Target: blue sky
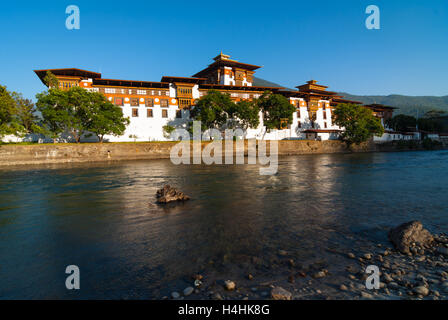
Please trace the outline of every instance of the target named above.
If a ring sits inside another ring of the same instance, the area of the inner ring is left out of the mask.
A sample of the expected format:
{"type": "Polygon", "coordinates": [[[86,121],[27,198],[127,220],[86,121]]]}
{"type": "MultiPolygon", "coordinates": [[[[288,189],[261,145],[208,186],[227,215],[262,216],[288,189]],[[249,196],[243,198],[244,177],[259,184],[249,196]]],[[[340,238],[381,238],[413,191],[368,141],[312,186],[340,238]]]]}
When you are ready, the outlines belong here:
{"type": "Polygon", "coordinates": [[[37,69],[75,67],[103,73],[104,78],[157,81],[164,75],[189,76],[206,67],[221,50],[239,61],[264,66],[256,72],[257,76],[292,88],[314,78],[331,90],[360,94],[448,95],[448,1],[444,0],[331,1],[327,0],[315,1],[175,1],[59,1],[11,1],[0,4],[0,25],[2,32],[0,83],[33,99],[35,94],[46,89],[32,70],[37,69]],[[369,30],[365,28],[366,6],[376,4],[381,10],[381,30],[369,30]],[[65,29],[66,7],[71,4],[78,5],[81,13],[81,30],[65,29]]]}

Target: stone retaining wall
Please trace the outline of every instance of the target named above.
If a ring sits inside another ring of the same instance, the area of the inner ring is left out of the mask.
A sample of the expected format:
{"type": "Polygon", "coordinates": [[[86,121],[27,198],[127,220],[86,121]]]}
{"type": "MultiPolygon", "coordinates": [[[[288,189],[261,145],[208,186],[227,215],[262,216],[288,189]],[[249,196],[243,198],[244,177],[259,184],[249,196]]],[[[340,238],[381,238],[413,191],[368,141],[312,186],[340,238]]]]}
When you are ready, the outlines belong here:
{"type": "MultiPolygon", "coordinates": [[[[171,148],[177,142],[150,142],[146,143],[111,143],[51,144],[19,145],[0,145],[0,166],[11,165],[21,165],[55,163],[88,162],[119,160],[156,159],[160,159],[169,158],[171,148]]],[[[396,144],[375,144],[371,142],[362,144],[348,149],[343,142],[331,140],[325,141],[299,140],[284,140],[278,141],[278,155],[285,155],[313,154],[328,153],[371,152],[400,151],[405,151],[410,149],[397,146],[396,144]]],[[[208,143],[203,141],[202,148],[208,143]]],[[[412,150],[419,150],[420,148],[415,148],[412,150]]]]}

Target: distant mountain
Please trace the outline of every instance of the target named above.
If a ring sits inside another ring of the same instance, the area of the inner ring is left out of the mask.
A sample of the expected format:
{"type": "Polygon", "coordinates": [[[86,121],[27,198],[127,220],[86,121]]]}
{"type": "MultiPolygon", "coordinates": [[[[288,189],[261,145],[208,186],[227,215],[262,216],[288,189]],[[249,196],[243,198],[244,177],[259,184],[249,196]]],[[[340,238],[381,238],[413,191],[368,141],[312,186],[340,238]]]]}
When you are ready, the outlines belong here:
{"type": "MultiPolygon", "coordinates": [[[[368,96],[352,95],[348,93],[339,93],[339,95],[344,96],[345,99],[359,101],[366,104],[371,104],[376,103],[399,108],[393,113],[398,114],[404,114],[417,116],[417,112],[421,118],[427,111],[434,110],[445,110],[448,114],[448,95],[440,97],[434,96],[406,96],[402,95],[374,96],[368,96]]],[[[276,83],[259,78],[254,77],[253,86],[277,87],[285,87],[276,83]]],[[[288,90],[297,90],[288,88],[284,88],[288,90]]]]}
{"type": "Polygon", "coordinates": [[[428,111],[433,110],[445,110],[448,114],[448,96],[436,97],[438,96],[409,96],[399,95],[377,96],[363,96],[353,95],[346,93],[338,93],[346,98],[346,99],[358,101],[368,104],[376,103],[399,108],[393,113],[400,114],[406,114],[416,116],[418,111],[419,116],[421,116],[428,111]]]}

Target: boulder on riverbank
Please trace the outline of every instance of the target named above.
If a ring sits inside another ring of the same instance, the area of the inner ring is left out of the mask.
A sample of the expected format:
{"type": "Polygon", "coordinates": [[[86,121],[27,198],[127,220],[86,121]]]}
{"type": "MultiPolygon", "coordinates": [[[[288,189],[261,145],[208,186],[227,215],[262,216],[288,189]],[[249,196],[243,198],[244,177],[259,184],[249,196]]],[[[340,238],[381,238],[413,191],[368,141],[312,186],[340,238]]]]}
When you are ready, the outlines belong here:
{"type": "Polygon", "coordinates": [[[169,185],[165,185],[164,187],[158,190],[157,191],[156,195],[157,199],[157,203],[164,204],[171,202],[180,201],[186,201],[190,199],[190,197],[179,191],[169,185]]]}
{"type": "Polygon", "coordinates": [[[405,254],[410,253],[410,248],[414,243],[424,247],[430,246],[434,240],[434,238],[428,230],[424,229],[422,223],[418,221],[410,221],[390,230],[388,235],[389,239],[394,245],[396,249],[405,254]]]}

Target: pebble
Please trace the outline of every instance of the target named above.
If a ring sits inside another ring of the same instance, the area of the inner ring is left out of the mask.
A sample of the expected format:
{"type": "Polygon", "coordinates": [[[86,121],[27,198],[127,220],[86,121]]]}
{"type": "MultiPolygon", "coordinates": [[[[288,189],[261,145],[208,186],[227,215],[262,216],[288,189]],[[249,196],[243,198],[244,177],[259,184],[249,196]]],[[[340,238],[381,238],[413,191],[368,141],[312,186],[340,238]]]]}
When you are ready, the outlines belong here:
{"type": "Polygon", "coordinates": [[[368,253],[367,253],[363,255],[364,258],[368,260],[370,260],[372,258],[372,254],[368,253]]]}
{"type": "Polygon", "coordinates": [[[340,287],[340,290],[345,291],[349,290],[348,289],[347,286],[346,287],[343,283],[340,287]]]}
{"type": "Polygon", "coordinates": [[[365,292],[361,292],[361,297],[365,299],[373,299],[373,296],[370,294],[365,292]]]}
{"type": "Polygon", "coordinates": [[[419,286],[415,288],[414,287],[414,292],[419,295],[423,296],[427,296],[429,293],[429,289],[424,286],[419,286]]]}
{"type": "Polygon", "coordinates": [[[184,296],[188,296],[192,294],[194,290],[194,288],[192,287],[188,287],[186,288],[185,288],[183,292],[184,296]]]}
{"type": "Polygon", "coordinates": [[[314,274],[313,273],[313,278],[317,279],[322,278],[326,276],[326,273],[324,271],[320,271],[318,272],[314,274]]]}
{"type": "Polygon", "coordinates": [[[355,259],[355,255],[354,254],[350,252],[349,254],[348,252],[348,257],[352,259],[355,259]]]}
{"type": "Polygon", "coordinates": [[[172,298],[175,299],[179,299],[180,298],[180,294],[177,292],[172,292],[171,295],[172,298]]]}
{"type": "Polygon", "coordinates": [[[225,283],[225,289],[229,291],[231,291],[235,289],[236,287],[236,286],[235,282],[234,282],[230,280],[226,280],[225,283]]]}
{"type": "Polygon", "coordinates": [[[292,294],[288,291],[281,287],[274,287],[271,292],[271,296],[273,300],[291,300],[292,296],[292,294]]]}

